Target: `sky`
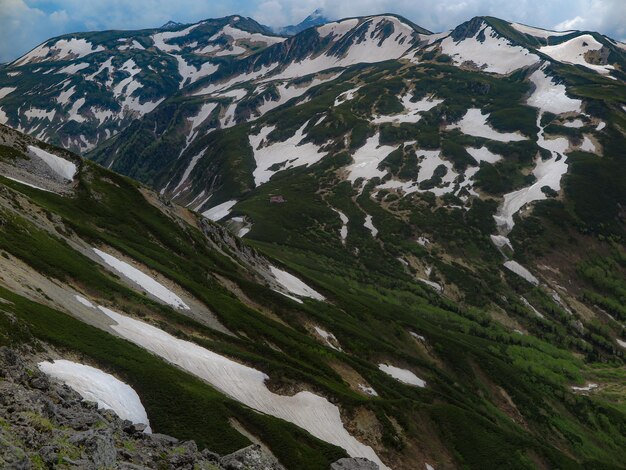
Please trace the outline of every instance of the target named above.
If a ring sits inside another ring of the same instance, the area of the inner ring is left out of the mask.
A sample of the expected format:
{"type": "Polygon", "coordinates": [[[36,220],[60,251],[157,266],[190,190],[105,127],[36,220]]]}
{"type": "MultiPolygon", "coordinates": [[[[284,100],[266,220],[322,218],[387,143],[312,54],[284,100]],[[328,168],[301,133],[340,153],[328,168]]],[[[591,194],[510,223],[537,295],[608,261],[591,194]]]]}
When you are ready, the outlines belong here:
{"type": "Polygon", "coordinates": [[[447,30],[475,16],[494,16],[548,29],[577,29],[597,31],[619,40],[626,40],[626,0],[361,0],[357,1],[319,0],[0,0],[0,63],[13,60],[47,39],[66,33],[112,29],[136,29],[157,27],[170,20],[187,23],[234,14],[252,17],[264,25],[281,26],[298,23],[317,8],[323,8],[328,16],[335,19],[388,12],[402,15],[421,26],[435,32],[447,30]]]}

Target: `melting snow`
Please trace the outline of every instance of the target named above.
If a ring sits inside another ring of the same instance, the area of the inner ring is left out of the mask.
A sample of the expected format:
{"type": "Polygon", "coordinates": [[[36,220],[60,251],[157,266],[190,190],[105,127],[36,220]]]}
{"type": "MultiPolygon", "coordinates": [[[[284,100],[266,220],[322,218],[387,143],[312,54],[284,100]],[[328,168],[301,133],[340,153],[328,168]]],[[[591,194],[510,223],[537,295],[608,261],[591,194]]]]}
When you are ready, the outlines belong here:
{"type": "Polygon", "coordinates": [[[74,94],[75,90],[75,86],[73,86],[68,89],[61,92],[57,98],[56,96],[56,100],[58,103],[63,105],[68,104],[71,97],[74,94]]]}
{"type": "Polygon", "coordinates": [[[584,135],[583,141],[580,147],[580,149],[584,151],[593,153],[597,153],[597,150],[595,145],[591,139],[586,135],[584,135]]]}
{"type": "Polygon", "coordinates": [[[279,99],[275,101],[266,101],[258,107],[258,111],[261,116],[273,109],[280,106],[285,103],[294,98],[300,97],[312,88],[323,83],[334,80],[336,78],[341,74],[337,73],[325,79],[315,78],[307,84],[297,86],[291,83],[282,83],[276,86],[279,94],[279,99]]]}
{"type": "Polygon", "coordinates": [[[526,298],[522,297],[520,297],[521,300],[524,305],[533,311],[537,317],[544,319],[545,319],[545,316],[538,311],[535,307],[530,304],[526,298]]]}
{"type": "Polygon", "coordinates": [[[328,23],[317,27],[317,31],[320,37],[324,38],[330,35],[332,35],[335,41],[342,37],[351,30],[358,25],[359,20],[355,18],[351,18],[353,19],[348,19],[337,22],[328,23]]]}
{"type": "Polygon", "coordinates": [[[359,389],[365,393],[371,396],[378,396],[378,394],[375,389],[374,389],[370,386],[368,386],[364,384],[358,384],[359,389]]]}
{"type": "Polygon", "coordinates": [[[334,102],[335,107],[348,101],[350,101],[354,99],[358,90],[362,87],[358,86],[354,88],[346,91],[342,93],[337,96],[334,102]]]}
{"type": "Polygon", "coordinates": [[[151,36],[155,47],[165,52],[172,52],[180,50],[180,46],[176,45],[167,44],[165,41],[179,37],[185,36],[191,32],[194,29],[203,23],[199,23],[190,26],[179,31],[170,31],[161,33],[157,33],[151,36]]]}
{"type": "MultiPolygon", "coordinates": [[[[536,182],[530,186],[506,194],[502,204],[494,218],[498,226],[507,233],[514,227],[513,217],[524,205],[534,201],[546,199],[546,195],[540,188],[547,186],[558,193],[560,189],[560,181],[562,176],[567,170],[566,158],[563,154],[570,145],[566,138],[559,138],[547,140],[544,136],[544,131],[541,126],[538,136],[538,145],[550,151],[552,156],[545,161],[539,156],[532,174],[536,177],[536,182]]],[[[541,114],[537,117],[537,125],[540,126],[541,114]]]]}
{"type": "Polygon", "coordinates": [[[389,375],[397,380],[406,384],[413,385],[424,388],[426,386],[426,382],[418,377],[412,372],[408,370],[385,364],[380,363],[378,366],[380,370],[389,375]]]}
{"type": "Polygon", "coordinates": [[[582,104],[581,100],[569,98],[566,94],[566,87],[562,84],[556,84],[553,78],[546,75],[542,69],[537,69],[530,77],[531,82],[535,85],[535,89],[531,96],[527,99],[527,104],[541,110],[557,114],[568,112],[573,112],[580,113],[582,104]]]}
{"type": "Polygon", "coordinates": [[[524,267],[517,262],[512,260],[504,262],[505,267],[514,273],[528,281],[530,283],[536,286],[539,285],[539,280],[529,271],[524,267]]]}
{"type": "Polygon", "coordinates": [[[81,62],[83,63],[79,63],[71,64],[58,70],[56,73],[69,74],[75,74],[75,73],[87,68],[91,65],[90,64],[85,62],[81,62]]]}
{"type": "Polygon", "coordinates": [[[237,203],[237,200],[230,200],[215,206],[202,213],[202,215],[210,220],[214,221],[218,221],[222,219],[227,216],[230,212],[231,208],[237,203]]]}
{"type": "Polygon", "coordinates": [[[477,38],[480,32],[476,33],[474,37],[455,42],[451,36],[444,39],[441,43],[442,52],[451,56],[456,65],[461,65],[471,61],[484,71],[501,74],[508,74],[520,68],[532,65],[539,61],[539,57],[520,46],[515,46],[507,39],[501,36],[483,21],[484,28],[480,31],[484,34],[484,42],[480,42],[477,38]]]}
{"type": "Polygon", "coordinates": [[[267,144],[266,139],[270,132],[274,130],[274,127],[263,127],[257,135],[249,134],[249,138],[250,144],[254,152],[254,156],[256,167],[253,172],[256,187],[270,180],[273,175],[279,171],[301,166],[309,166],[321,160],[325,155],[325,153],[320,153],[320,147],[310,142],[304,143],[302,141],[304,137],[304,129],[309,122],[305,122],[295,133],[294,135],[285,141],[267,144]],[[285,164],[278,169],[270,169],[281,163],[285,164]]]}
{"type": "Polygon", "coordinates": [[[379,170],[378,166],[396,147],[393,146],[379,145],[380,135],[378,131],[374,136],[368,138],[365,144],[356,150],[353,156],[353,163],[346,168],[349,172],[347,179],[354,183],[358,178],[365,178],[366,181],[376,177],[381,178],[386,175],[386,171],[379,170]]]}
{"type": "Polygon", "coordinates": [[[146,411],[138,395],[133,388],[112,375],[90,366],[66,360],[56,360],[52,362],[41,362],[37,365],[42,372],[68,385],[82,396],[84,400],[96,402],[99,408],[112,410],[122,419],[147,425],[145,432],[150,433],[151,431],[146,411]]]}
{"type": "Polygon", "coordinates": [[[42,160],[56,173],[60,176],[68,180],[73,180],[77,170],[77,168],[75,164],[67,160],[47,152],[37,147],[32,146],[28,146],[28,151],[42,160]]]}
{"type": "MultiPolygon", "coordinates": [[[[346,67],[360,63],[373,63],[400,58],[413,44],[412,38],[416,32],[411,27],[399,21],[396,17],[388,16],[379,16],[366,19],[367,29],[359,42],[354,41],[347,50],[344,55],[338,56],[328,52],[314,57],[310,56],[299,62],[292,63],[274,78],[281,79],[299,77],[337,67],[346,67]],[[393,33],[381,41],[381,36],[386,28],[382,23],[393,24],[393,33]]],[[[348,29],[349,23],[343,22],[339,23],[339,27],[320,28],[326,36],[334,31],[348,29]]]]}
{"type": "Polygon", "coordinates": [[[331,209],[338,214],[342,223],[342,226],[340,230],[340,236],[343,244],[344,243],[345,245],[345,240],[347,239],[348,231],[348,224],[349,220],[347,216],[342,212],[334,208],[331,209]]]}
{"type": "Polygon", "coordinates": [[[270,391],[265,384],[269,378],[265,373],[239,363],[194,344],[177,338],[153,326],[117,313],[104,307],[99,307],[105,314],[116,322],[111,328],[124,338],[146,349],[204,380],[226,395],[256,410],[292,423],[306,430],[319,439],[343,448],[353,457],[365,457],[379,464],[382,468],[387,469],[370,447],[362,444],[349,434],[343,425],[339,410],[336,406],[324,398],[307,391],[303,391],[291,396],[278,395],[270,391]]]}
{"type": "Polygon", "coordinates": [[[580,119],[576,119],[571,121],[567,121],[562,125],[569,128],[580,128],[584,126],[586,124],[580,119]]]}
{"type": "Polygon", "coordinates": [[[490,114],[482,114],[481,110],[477,108],[470,108],[466,113],[459,123],[447,126],[448,129],[460,129],[462,133],[478,137],[481,137],[502,142],[520,141],[527,139],[519,133],[502,133],[497,131],[487,124],[487,119],[490,114]]]}
{"type": "Polygon", "coordinates": [[[293,275],[272,265],[268,266],[272,274],[278,283],[289,292],[297,296],[310,298],[321,301],[326,300],[323,296],[312,288],[307,285],[302,281],[293,275]]]}
{"type": "Polygon", "coordinates": [[[5,97],[17,89],[16,87],[3,87],[1,88],[0,89],[0,99],[4,98],[5,97]]]}
{"type": "Polygon", "coordinates": [[[588,383],[588,384],[582,387],[575,386],[571,386],[571,390],[578,392],[585,392],[590,391],[597,388],[599,384],[593,383],[588,383]]]}
{"type": "Polygon", "coordinates": [[[376,124],[387,123],[417,123],[421,118],[421,113],[428,111],[433,108],[442,103],[444,100],[435,99],[434,97],[426,97],[416,102],[411,101],[412,95],[411,93],[407,93],[400,99],[405,109],[405,112],[400,114],[388,116],[379,116],[373,119],[372,123],[376,124]]]}
{"type": "Polygon", "coordinates": [[[513,248],[510,241],[506,236],[498,235],[490,235],[491,240],[495,246],[499,248],[503,248],[505,246],[509,247],[512,251],[514,249],[513,248]]]}
{"type": "Polygon", "coordinates": [[[597,65],[587,62],[585,58],[585,54],[590,51],[599,50],[604,46],[599,42],[590,34],[584,34],[564,42],[560,44],[548,46],[544,46],[538,49],[541,52],[560,62],[576,65],[581,65],[587,68],[602,74],[607,74],[615,68],[610,65],[597,65]]]}
{"type": "Polygon", "coordinates": [[[176,193],[181,186],[185,183],[198,162],[201,157],[203,156],[204,150],[193,157],[192,158],[189,164],[185,170],[179,182],[176,187],[171,192],[176,193]]]}
{"type": "Polygon", "coordinates": [[[337,339],[333,334],[328,332],[317,326],[314,327],[317,334],[322,337],[328,346],[338,351],[342,351],[341,347],[337,346],[339,343],[337,339]]]}
{"type": "Polygon", "coordinates": [[[436,290],[436,291],[440,293],[443,292],[443,289],[441,285],[435,282],[431,281],[427,279],[422,278],[418,278],[419,281],[427,285],[436,290]]]}
{"type": "Polygon", "coordinates": [[[174,308],[190,310],[180,297],[175,294],[163,285],[133,266],[113,256],[93,247],[94,252],[109,266],[138,285],[147,292],[174,308]]]}
{"type": "Polygon", "coordinates": [[[84,39],[63,39],[59,40],[50,46],[43,44],[37,47],[13,63],[16,65],[24,65],[31,62],[38,62],[44,60],[53,60],[58,61],[81,58],[87,55],[104,50],[104,47],[99,45],[94,47],[92,44],[84,39]]]}
{"type": "Polygon", "coordinates": [[[374,225],[373,224],[372,220],[372,216],[368,214],[365,218],[364,227],[370,230],[372,237],[376,237],[378,233],[378,231],[374,225]]]}
{"type": "Polygon", "coordinates": [[[56,113],[55,109],[50,110],[46,110],[38,108],[30,108],[24,112],[25,116],[30,119],[47,119],[52,122],[56,113]]]}
{"type": "Polygon", "coordinates": [[[178,71],[182,78],[178,88],[182,88],[186,84],[190,84],[206,76],[213,74],[218,68],[218,66],[209,62],[202,63],[199,69],[192,64],[188,64],[184,58],[178,55],[175,55],[178,65],[178,71]]]}

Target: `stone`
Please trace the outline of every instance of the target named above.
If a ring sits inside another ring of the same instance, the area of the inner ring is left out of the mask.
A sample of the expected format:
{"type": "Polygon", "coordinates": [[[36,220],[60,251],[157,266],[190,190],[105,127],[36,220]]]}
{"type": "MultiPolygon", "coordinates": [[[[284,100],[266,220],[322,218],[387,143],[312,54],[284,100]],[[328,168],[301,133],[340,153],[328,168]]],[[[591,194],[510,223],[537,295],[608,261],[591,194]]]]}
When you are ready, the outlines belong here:
{"type": "Polygon", "coordinates": [[[358,457],[356,458],[342,458],[331,464],[330,469],[333,470],[379,470],[379,465],[365,458],[358,457]]]}

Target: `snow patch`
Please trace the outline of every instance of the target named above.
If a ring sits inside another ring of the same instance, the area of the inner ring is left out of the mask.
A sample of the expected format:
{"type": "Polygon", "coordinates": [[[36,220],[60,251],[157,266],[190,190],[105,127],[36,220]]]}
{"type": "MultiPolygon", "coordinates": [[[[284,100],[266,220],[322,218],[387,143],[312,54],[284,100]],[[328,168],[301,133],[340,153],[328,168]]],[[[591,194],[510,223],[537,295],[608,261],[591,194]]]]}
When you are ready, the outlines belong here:
{"type": "Polygon", "coordinates": [[[214,221],[218,221],[222,219],[227,216],[230,212],[231,208],[237,203],[237,200],[230,200],[215,206],[202,213],[202,215],[210,220],[214,221]]]}
{"type": "Polygon", "coordinates": [[[408,93],[401,97],[401,102],[405,109],[404,113],[388,116],[379,116],[374,118],[371,122],[375,124],[390,123],[417,123],[421,118],[421,113],[428,111],[433,108],[442,103],[445,100],[436,99],[432,96],[423,98],[416,102],[411,101],[412,97],[412,93],[408,93]]]}
{"type": "Polygon", "coordinates": [[[309,166],[316,163],[323,158],[326,154],[320,152],[321,148],[310,142],[302,142],[304,138],[304,129],[308,124],[308,120],[296,131],[294,135],[285,141],[281,142],[267,143],[267,136],[274,130],[275,126],[267,127],[263,127],[257,135],[249,134],[249,138],[250,144],[254,152],[254,156],[256,167],[253,172],[253,176],[255,181],[255,186],[258,186],[269,181],[272,176],[279,171],[301,166],[309,166]],[[284,165],[277,169],[280,164],[284,165]]]}
{"type": "Polygon", "coordinates": [[[372,216],[368,214],[369,215],[366,215],[364,223],[364,227],[370,230],[372,237],[376,237],[378,233],[378,231],[374,225],[373,226],[372,216]]]}
{"type": "Polygon", "coordinates": [[[364,178],[366,181],[376,177],[382,178],[388,172],[379,170],[378,166],[390,153],[397,148],[394,146],[380,145],[380,133],[377,131],[375,135],[368,138],[364,145],[356,150],[353,156],[353,163],[347,167],[348,175],[347,179],[353,183],[360,178],[364,178]]]}
{"type": "Polygon", "coordinates": [[[580,65],[592,70],[601,74],[607,74],[615,68],[611,65],[597,65],[589,63],[585,58],[585,54],[590,51],[594,51],[602,49],[603,45],[599,42],[590,34],[584,34],[557,45],[545,46],[538,49],[540,52],[545,54],[557,61],[574,65],[580,65]]]}
{"type": "Polygon", "coordinates": [[[56,173],[63,178],[69,180],[73,180],[77,170],[77,168],[75,164],[63,158],[57,156],[37,147],[32,146],[28,146],[29,152],[42,160],[56,173]]]}
{"type": "Polygon", "coordinates": [[[540,285],[539,284],[539,280],[527,269],[521,265],[517,262],[512,260],[507,260],[503,265],[512,272],[523,278],[530,283],[536,286],[540,285]]]}
{"type": "Polygon", "coordinates": [[[323,302],[325,299],[322,295],[293,275],[270,264],[269,269],[277,282],[290,293],[300,297],[306,297],[323,302]]]}
{"type": "Polygon", "coordinates": [[[63,74],[74,74],[89,67],[90,65],[89,63],[83,62],[79,63],[71,64],[58,70],[56,73],[63,74]]]}
{"type": "Polygon", "coordinates": [[[518,133],[502,133],[497,131],[487,124],[487,119],[490,114],[483,114],[481,110],[477,108],[470,108],[466,113],[459,123],[452,125],[448,125],[446,129],[460,129],[462,133],[474,136],[502,142],[506,142],[526,140],[527,138],[518,133]]]}
{"type": "Polygon", "coordinates": [[[539,109],[544,112],[550,112],[554,114],[559,114],[569,112],[581,113],[582,109],[582,100],[569,98],[566,94],[566,87],[562,84],[557,84],[553,78],[546,75],[542,69],[537,69],[530,77],[531,82],[535,85],[535,89],[531,96],[527,100],[528,105],[539,109]]]}
{"type": "Polygon", "coordinates": [[[18,88],[14,87],[3,87],[1,88],[0,89],[0,99],[2,99],[8,95],[9,94],[13,92],[18,88]]]}
{"type": "Polygon", "coordinates": [[[400,368],[394,366],[381,363],[378,366],[380,370],[399,381],[409,385],[414,385],[422,388],[426,386],[426,382],[418,377],[412,372],[408,370],[400,368]]]}
{"type": "Polygon", "coordinates": [[[342,351],[341,347],[337,345],[340,344],[334,334],[328,332],[317,326],[314,327],[316,332],[326,343],[330,347],[338,351],[342,351]]]}
{"type": "Polygon", "coordinates": [[[375,389],[370,386],[368,386],[364,384],[358,384],[359,389],[368,395],[376,397],[378,396],[378,394],[375,389]]]}
{"type": "Polygon", "coordinates": [[[189,310],[190,308],[185,304],[181,298],[163,285],[133,266],[113,256],[93,247],[94,252],[109,266],[138,285],[147,292],[167,304],[175,308],[189,310]]]}
{"type": "Polygon", "coordinates": [[[97,402],[99,408],[113,410],[121,419],[148,425],[144,432],[151,433],[149,422],[146,411],[138,395],[133,388],[112,375],[90,366],[66,360],[56,360],[52,362],[39,362],[38,367],[43,373],[68,385],[82,396],[85,401],[97,402]]]}
{"type": "Polygon", "coordinates": [[[483,21],[483,28],[474,37],[455,42],[451,36],[446,37],[440,44],[443,53],[451,56],[455,65],[462,65],[468,63],[472,63],[482,70],[488,72],[500,74],[508,74],[520,68],[530,66],[538,62],[540,58],[521,46],[514,45],[507,39],[501,36],[483,21]],[[482,43],[478,38],[481,34],[485,36],[482,43]]]}

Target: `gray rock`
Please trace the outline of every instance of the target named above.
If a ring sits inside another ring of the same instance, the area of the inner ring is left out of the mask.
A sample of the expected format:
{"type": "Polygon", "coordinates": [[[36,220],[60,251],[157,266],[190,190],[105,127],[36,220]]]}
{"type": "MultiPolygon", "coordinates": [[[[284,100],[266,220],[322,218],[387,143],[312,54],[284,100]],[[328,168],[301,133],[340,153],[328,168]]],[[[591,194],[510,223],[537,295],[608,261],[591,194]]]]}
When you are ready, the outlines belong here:
{"type": "Polygon", "coordinates": [[[82,446],[96,468],[106,468],[114,466],[117,452],[115,447],[115,443],[111,431],[107,429],[103,429],[95,430],[91,429],[77,434],[70,438],[69,442],[75,445],[82,446]]]}
{"type": "Polygon", "coordinates": [[[357,458],[342,458],[331,464],[330,470],[379,470],[379,465],[373,462],[368,459],[359,457],[357,458]]]}
{"type": "Polygon", "coordinates": [[[239,450],[231,454],[225,456],[220,459],[220,465],[227,470],[285,470],[283,466],[272,456],[263,451],[260,446],[255,444],[239,450]]]}

